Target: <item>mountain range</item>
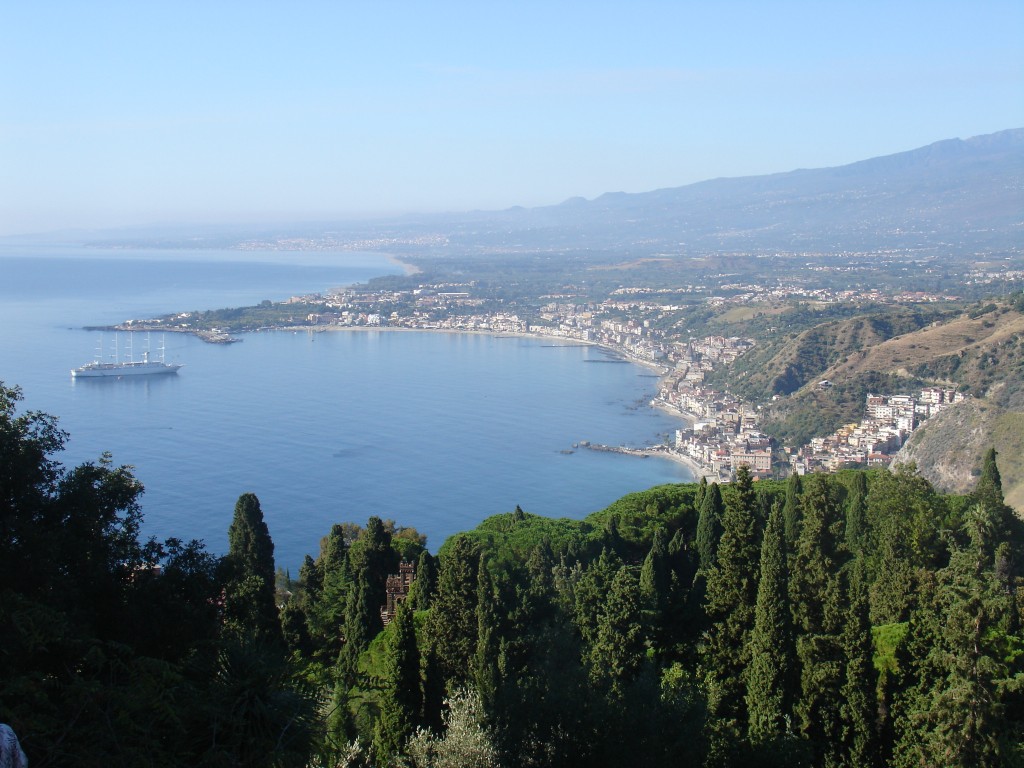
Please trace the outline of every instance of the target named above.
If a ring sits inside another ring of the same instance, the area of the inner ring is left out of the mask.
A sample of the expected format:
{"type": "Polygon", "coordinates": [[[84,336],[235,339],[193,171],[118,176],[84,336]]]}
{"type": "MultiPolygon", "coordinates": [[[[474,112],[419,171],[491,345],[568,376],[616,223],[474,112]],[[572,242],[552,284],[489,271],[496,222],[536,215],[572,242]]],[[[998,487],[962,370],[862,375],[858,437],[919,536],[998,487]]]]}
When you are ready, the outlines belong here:
{"type": "Polygon", "coordinates": [[[714,179],[685,186],[640,193],[609,193],[592,200],[572,198],[559,205],[431,218],[436,225],[446,218],[454,225],[452,245],[476,245],[496,239],[526,247],[578,246],[656,251],[845,251],[891,249],[944,250],[948,253],[1007,250],[1021,246],[1024,223],[1024,128],[970,138],[943,140],[918,149],[832,168],[799,170],[763,176],[714,179]]]}

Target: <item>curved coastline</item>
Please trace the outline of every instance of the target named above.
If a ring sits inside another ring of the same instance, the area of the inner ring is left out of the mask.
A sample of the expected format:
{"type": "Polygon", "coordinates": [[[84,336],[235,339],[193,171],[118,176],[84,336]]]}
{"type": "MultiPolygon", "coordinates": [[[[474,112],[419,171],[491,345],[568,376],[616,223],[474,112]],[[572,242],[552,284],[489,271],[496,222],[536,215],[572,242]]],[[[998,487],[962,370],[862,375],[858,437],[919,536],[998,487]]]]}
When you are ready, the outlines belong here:
{"type": "MultiPolygon", "coordinates": [[[[515,338],[538,339],[560,342],[554,346],[589,346],[599,348],[629,363],[639,365],[658,374],[659,382],[670,373],[671,369],[655,362],[634,357],[613,346],[596,342],[540,333],[514,332],[497,332],[484,330],[377,326],[301,326],[277,329],[263,329],[270,331],[340,332],[435,333],[491,336],[498,338],[515,338]]],[[[709,483],[719,481],[718,473],[687,455],[676,451],[643,448],[617,451],[629,455],[664,458],[686,467],[692,473],[695,483],[704,478],[709,483]]],[[[680,418],[688,428],[698,419],[695,415],[669,406],[655,398],[649,405],[675,418],[680,418]]]]}

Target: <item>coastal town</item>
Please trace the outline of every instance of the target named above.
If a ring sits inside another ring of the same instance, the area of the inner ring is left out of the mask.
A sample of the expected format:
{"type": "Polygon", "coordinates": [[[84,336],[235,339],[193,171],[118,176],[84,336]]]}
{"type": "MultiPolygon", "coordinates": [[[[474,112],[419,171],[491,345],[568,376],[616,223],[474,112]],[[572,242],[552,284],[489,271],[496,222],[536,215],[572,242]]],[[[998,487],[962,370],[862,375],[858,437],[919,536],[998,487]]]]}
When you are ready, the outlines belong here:
{"type": "MultiPolygon", "coordinates": [[[[812,301],[824,304],[884,302],[893,303],[933,303],[954,298],[932,293],[834,290],[796,286],[718,282],[714,285],[683,285],[672,289],[618,288],[602,301],[582,301],[570,291],[545,296],[528,314],[505,307],[481,295],[475,281],[423,284],[411,289],[374,289],[359,285],[325,293],[297,296],[262,309],[277,309],[276,320],[265,327],[243,328],[247,330],[300,327],[316,332],[345,329],[380,329],[464,332],[534,336],[598,346],[612,356],[656,369],[660,377],[657,394],[650,404],[682,418],[688,424],[659,444],[641,447],[599,445],[583,440],[576,446],[645,456],[657,455],[684,463],[697,475],[713,481],[729,481],[743,464],[758,478],[858,467],[888,465],[916,427],[939,411],[963,400],[964,394],[950,389],[928,388],[913,394],[869,394],[862,419],[801,446],[783,446],[761,429],[760,407],[704,380],[717,369],[728,366],[756,346],[755,339],[717,335],[695,337],[671,322],[680,308],[671,299],[695,293],[706,306],[749,308],[781,301],[812,301]]],[[[193,313],[182,313],[152,320],[127,322],[119,328],[190,332],[211,343],[233,343],[232,328],[201,326],[193,313]]],[[[827,389],[833,383],[821,380],[816,386],[827,389]]]]}

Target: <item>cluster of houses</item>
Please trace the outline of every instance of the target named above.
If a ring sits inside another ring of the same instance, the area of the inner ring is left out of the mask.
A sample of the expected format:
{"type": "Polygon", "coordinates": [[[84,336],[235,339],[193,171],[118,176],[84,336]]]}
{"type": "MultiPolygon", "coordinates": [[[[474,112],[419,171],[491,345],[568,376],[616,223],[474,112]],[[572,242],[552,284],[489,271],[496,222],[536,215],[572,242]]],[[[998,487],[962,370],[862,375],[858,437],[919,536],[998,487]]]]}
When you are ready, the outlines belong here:
{"type": "Polygon", "coordinates": [[[917,395],[868,395],[866,401],[866,417],[858,423],[845,425],[831,435],[812,439],[810,443],[794,451],[789,458],[793,471],[803,474],[816,471],[832,471],[851,466],[888,466],[915,428],[924,420],[953,404],[963,401],[965,396],[956,390],[933,387],[924,389],[917,395]]]}

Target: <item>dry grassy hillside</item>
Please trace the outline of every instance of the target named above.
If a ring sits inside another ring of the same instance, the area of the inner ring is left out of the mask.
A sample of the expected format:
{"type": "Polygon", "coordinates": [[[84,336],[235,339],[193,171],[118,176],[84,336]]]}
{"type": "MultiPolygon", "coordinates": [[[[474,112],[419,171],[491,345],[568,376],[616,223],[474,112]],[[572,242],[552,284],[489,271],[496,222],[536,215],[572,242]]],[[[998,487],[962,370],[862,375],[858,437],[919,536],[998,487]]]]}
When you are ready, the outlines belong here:
{"type": "Polygon", "coordinates": [[[984,396],[994,389],[1010,387],[1015,391],[1020,389],[1022,375],[1020,364],[1024,356],[1024,314],[1004,307],[973,317],[965,314],[959,318],[863,348],[827,370],[822,376],[837,382],[868,371],[947,382],[956,385],[966,385],[977,395],[984,396]]]}
{"type": "Polygon", "coordinates": [[[942,312],[908,314],[906,309],[894,308],[892,312],[874,311],[869,315],[820,324],[792,338],[786,348],[756,349],[736,362],[751,369],[749,373],[733,372],[748,390],[757,390],[762,403],[771,394],[790,395],[776,399],[765,407],[765,429],[788,445],[801,445],[816,435],[825,435],[841,425],[864,417],[864,399],[868,393],[888,394],[909,393],[924,386],[941,385],[952,387],[992,405],[1024,413],[1024,302],[978,305],[959,315],[942,312]],[[818,385],[825,378],[834,385],[826,390],[818,385]]]}

